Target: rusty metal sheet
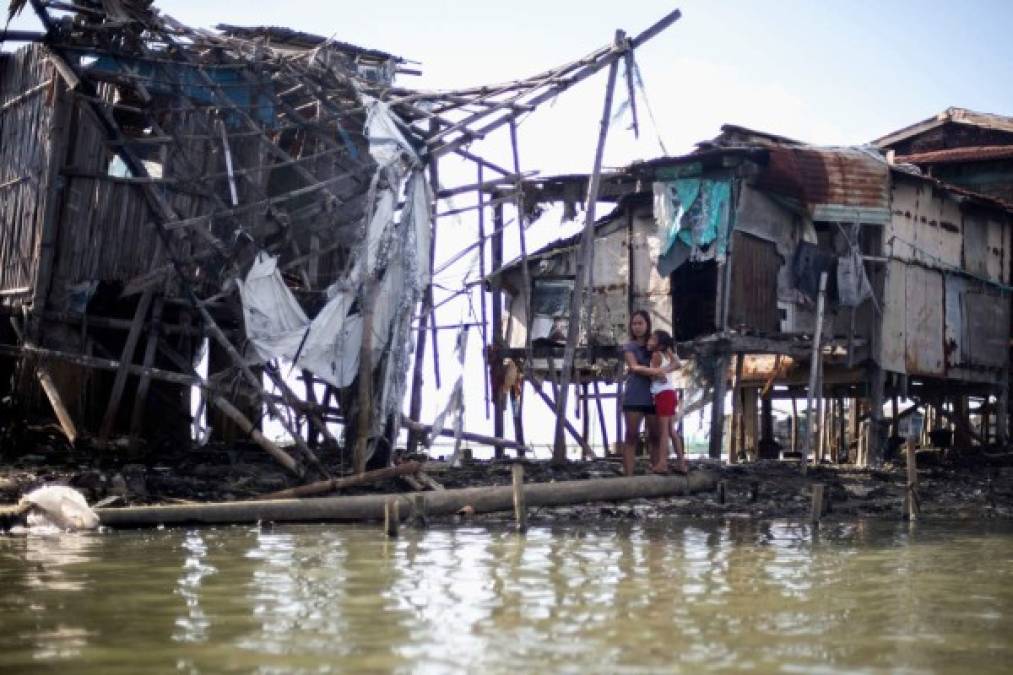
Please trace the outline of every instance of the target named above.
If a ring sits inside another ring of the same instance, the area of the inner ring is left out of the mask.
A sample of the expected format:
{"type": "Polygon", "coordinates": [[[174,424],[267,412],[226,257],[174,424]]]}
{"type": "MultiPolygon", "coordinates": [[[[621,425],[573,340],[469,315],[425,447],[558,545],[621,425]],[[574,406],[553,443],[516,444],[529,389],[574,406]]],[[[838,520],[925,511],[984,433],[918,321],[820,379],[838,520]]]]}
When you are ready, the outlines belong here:
{"type": "Polygon", "coordinates": [[[906,350],[905,357],[906,373],[930,376],[940,376],[945,375],[943,347],[944,340],[943,329],[943,282],[941,273],[912,265],[906,268],[905,298],[906,306],[906,350]]]}
{"type": "Polygon", "coordinates": [[[964,216],[957,201],[950,199],[946,193],[936,189],[932,184],[919,181],[909,181],[899,178],[894,181],[893,192],[893,210],[890,226],[892,230],[888,238],[892,245],[890,255],[931,265],[943,265],[959,268],[964,265],[963,234],[964,216]]]}
{"type": "Polygon", "coordinates": [[[961,366],[965,362],[964,352],[965,348],[963,298],[967,288],[967,280],[963,277],[947,274],[944,278],[945,289],[944,310],[944,353],[947,370],[961,366]]]}
{"type": "Polygon", "coordinates": [[[757,187],[795,199],[807,206],[812,214],[828,206],[837,220],[844,213],[840,207],[853,211],[856,218],[865,222],[885,222],[889,216],[889,199],[890,169],[883,158],[874,153],[858,148],[801,146],[771,146],[769,150],[769,163],[754,180],[757,187]]]}
{"type": "Polygon", "coordinates": [[[987,245],[985,269],[985,273],[990,280],[1002,283],[1008,263],[1008,258],[1006,254],[1006,227],[1004,223],[991,219],[987,221],[987,245]]]}
{"type": "Polygon", "coordinates": [[[1008,294],[1004,294],[983,285],[970,282],[963,298],[964,349],[963,358],[969,365],[1000,368],[1006,365],[1008,357],[1010,302],[1008,294]]]}
{"type": "Polygon", "coordinates": [[[906,344],[906,276],[907,266],[900,261],[892,260],[888,263],[884,289],[883,313],[879,360],[882,368],[892,372],[907,373],[905,360],[906,344]]]}

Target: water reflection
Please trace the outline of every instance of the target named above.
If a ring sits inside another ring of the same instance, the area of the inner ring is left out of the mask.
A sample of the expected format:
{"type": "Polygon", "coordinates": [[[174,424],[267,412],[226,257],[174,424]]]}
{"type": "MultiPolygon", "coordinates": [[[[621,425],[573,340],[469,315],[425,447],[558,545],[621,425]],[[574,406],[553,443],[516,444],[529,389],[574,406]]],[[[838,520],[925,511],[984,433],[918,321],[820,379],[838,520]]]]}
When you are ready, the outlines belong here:
{"type": "Polygon", "coordinates": [[[954,671],[1000,672],[1013,654],[1007,637],[1013,626],[1013,526],[959,527],[927,523],[824,523],[817,534],[806,524],[733,520],[724,524],[663,520],[582,527],[536,528],[521,536],[507,529],[465,527],[406,532],[399,540],[384,540],[376,529],[321,526],[268,529],[235,528],[72,536],[56,539],[0,538],[1,609],[5,630],[0,632],[0,671],[30,672],[72,662],[78,672],[109,673],[148,670],[188,672],[663,672],[704,670],[818,672],[954,671]]]}
{"type": "Polygon", "coordinates": [[[188,531],[184,537],[182,547],[186,552],[182,567],[182,573],[177,582],[177,591],[185,603],[187,613],[176,620],[176,630],[173,635],[173,639],[181,642],[194,643],[206,640],[210,623],[201,606],[200,597],[201,586],[205,578],[215,573],[216,569],[207,562],[208,549],[199,531],[188,531]]]}

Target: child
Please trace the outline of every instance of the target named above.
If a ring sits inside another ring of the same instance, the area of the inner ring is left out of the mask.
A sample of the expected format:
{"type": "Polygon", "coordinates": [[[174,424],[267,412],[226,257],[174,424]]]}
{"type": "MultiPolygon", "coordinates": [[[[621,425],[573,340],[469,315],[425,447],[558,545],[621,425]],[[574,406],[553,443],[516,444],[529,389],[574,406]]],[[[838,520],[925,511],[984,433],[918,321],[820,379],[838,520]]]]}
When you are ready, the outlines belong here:
{"type": "MultiPolygon", "coordinates": [[[[676,392],[669,375],[653,378],[650,388],[660,429],[657,446],[652,449],[651,470],[656,473],[668,473],[669,438],[674,447],[679,461],[679,473],[687,473],[687,465],[680,437],[677,431],[674,418],[678,402],[676,392]]],[[[681,367],[681,363],[675,351],[673,338],[667,331],[657,330],[650,335],[646,345],[651,354],[651,367],[669,372],[681,367]]]]}

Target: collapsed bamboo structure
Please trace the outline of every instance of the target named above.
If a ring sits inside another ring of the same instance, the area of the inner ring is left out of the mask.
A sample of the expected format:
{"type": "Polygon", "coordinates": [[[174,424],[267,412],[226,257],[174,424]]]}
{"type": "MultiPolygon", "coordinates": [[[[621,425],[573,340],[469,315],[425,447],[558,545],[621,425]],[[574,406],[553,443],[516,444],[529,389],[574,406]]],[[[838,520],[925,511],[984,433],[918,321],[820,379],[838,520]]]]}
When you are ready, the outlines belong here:
{"type": "MultiPolygon", "coordinates": [[[[472,191],[479,196],[481,258],[488,238],[494,269],[502,264],[502,200],[482,202],[484,191],[497,185],[521,189],[516,121],[571,87],[610,67],[610,93],[618,64],[633,68],[633,51],[679,19],[678,9],[633,38],[622,35],[582,58],[522,80],[446,91],[419,91],[397,85],[395,75],[415,72],[397,56],[285,29],[220,26],[218,31],[190,28],[141,0],[29,1],[44,32],[8,32],[6,38],[30,42],[17,52],[0,56],[0,287],[0,367],[25,411],[54,416],[70,443],[102,444],[117,438],[189,444],[194,418],[206,413],[216,438],[252,440],[294,476],[331,478],[324,459],[347,458],[355,472],[388,464],[401,427],[408,428],[410,451],[446,429],[419,423],[427,337],[436,335],[433,281],[437,220],[443,200],[472,191]],[[471,147],[496,130],[510,130],[514,167],[505,169],[471,147]],[[452,155],[475,164],[477,184],[452,187],[439,184],[438,161],[452,155]],[[279,444],[261,433],[265,415],[285,427],[290,444],[279,444]],[[497,213],[492,233],[482,231],[485,208],[497,213]],[[342,438],[334,437],[334,420],[344,425],[342,438]],[[201,392],[194,415],[191,389],[201,392]],[[288,375],[301,372],[301,387],[288,375]],[[409,392],[408,418],[401,412],[409,392]]],[[[525,444],[505,439],[500,423],[490,437],[471,433],[500,448],[525,444]]],[[[494,298],[490,322],[502,321],[501,303],[494,298]]],[[[523,208],[518,197],[520,244],[524,253],[523,208]]],[[[458,418],[453,437],[467,437],[458,418]]],[[[12,2],[12,14],[27,3],[12,2]]]]}

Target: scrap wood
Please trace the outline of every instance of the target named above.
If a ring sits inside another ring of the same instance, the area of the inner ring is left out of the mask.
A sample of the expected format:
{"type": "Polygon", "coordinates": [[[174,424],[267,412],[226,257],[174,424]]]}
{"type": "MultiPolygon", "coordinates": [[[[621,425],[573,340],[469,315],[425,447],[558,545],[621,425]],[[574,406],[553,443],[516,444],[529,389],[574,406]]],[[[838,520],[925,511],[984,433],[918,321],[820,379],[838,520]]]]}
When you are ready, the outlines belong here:
{"type": "Polygon", "coordinates": [[[323,494],[351,487],[364,485],[395,477],[402,477],[419,472],[422,466],[420,462],[410,461],[395,466],[361,473],[346,477],[329,479],[270,493],[256,497],[256,500],[290,499],[323,494]]]}

